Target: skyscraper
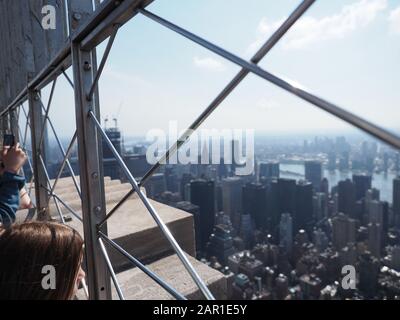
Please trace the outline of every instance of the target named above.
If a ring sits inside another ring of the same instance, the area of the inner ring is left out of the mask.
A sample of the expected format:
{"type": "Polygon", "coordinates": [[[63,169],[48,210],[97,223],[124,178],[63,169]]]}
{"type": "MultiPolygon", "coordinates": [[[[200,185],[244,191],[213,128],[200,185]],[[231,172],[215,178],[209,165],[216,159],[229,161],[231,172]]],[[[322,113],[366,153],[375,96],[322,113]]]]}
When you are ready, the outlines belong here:
{"type": "Polygon", "coordinates": [[[210,238],[208,246],[208,256],[216,256],[220,264],[224,266],[228,264],[228,257],[233,254],[234,254],[233,241],[232,237],[231,232],[227,226],[223,225],[216,225],[213,233],[210,238]]]}
{"type": "Polygon", "coordinates": [[[215,188],[214,181],[207,181],[202,179],[192,180],[190,184],[191,203],[199,206],[200,218],[200,228],[201,232],[200,239],[201,243],[200,247],[204,251],[206,243],[207,243],[212,232],[214,227],[215,211],[215,188]]]}
{"type": "MultiPolygon", "coordinates": [[[[278,194],[279,212],[280,214],[285,213],[289,213],[294,214],[296,210],[296,180],[292,179],[280,178],[278,180],[278,194]]],[[[280,216],[278,222],[278,224],[280,220],[280,216]]]]}
{"type": "Polygon", "coordinates": [[[370,254],[366,253],[360,257],[359,270],[359,287],[360,291],[364,294],[366,298],[374,298],[376,294],[377,290],[379,271],[379,267],[380,265],[378,260],[370,254]]]}
{"type": "Polygon", "coordinates": [[[239,230],[240,226],[240,218],[242,210],[242,187],[244,183],[242,178],[236,177],[230,177],[222,180],[222,197],[223,209],[224,213],[230,216],[233,225],[236,230],[239,230]]]}
{"type": "Polygon", "coordinates": [[[259,163],[259,177],[272,178],[279,178],[280,174],[280,166],[279,162],[273,161],[269,162],[259,163]]]}
{"type": "Polygon", "coordinates": [[[292,251],[293,239],[293,227],[292,218],[290,214],[288,213],[282,213],[279,228],[279,242],[281,247],[285,248],[286,253],[290,255],[291,255],[292,251]]]}
{"type": "Polygon", "coordinates": [[[257,183],[249,183],[243,186],[242,196],[243,195],[242,199],[243,213],[246,214],[250,214],[255,224],[255,227],[259,230],[264,230],[267,226],[267,197],[266,188],[264,185],[257,183]]]}
{"type": "Polygon", "coordinates": [[[356,221],[348,217],[342,213],[340,213],[332,219],[332,238],[334,247],[338,250],[342,249],[344,247],[349,243],[356,243],[356,221]]]}
{"type": "Polygon", "coordinates": [[[356,192],[356,201],[360,200],[365,197],[367,190],[371,189],[371,183],[372,179],[371,175],[363,174],[353,174],[353,183],[355,184],[356,192]]]}
{"type": "Polygon", "coordinates": [[[338,185],[338,211],[347,215],[351,217],[355,217],[356,194],[356,190],[355,185],[350,179],[346,179],[345,181],[340,181],[338,185]]]}
{"type": "Polygon", "coordinates": [[[382,239],[382,227],[380,224],[376,223],[369,223],[368,226],[368,248],[370,252],[375,258],[380,259],[381,255],[382,239]]]}
{"type": "Polygon", "coordinates": [[[201,234],[200,215],[199,206],[195,205],[190,202],[186,201],[180,201],[175,204],[175,207],[179,209],[187,212],[192,214],[193,216],[195,232],[196,246],[196,250],[198,253],[201,249],[201,234]]]}
{"type": "Polygon", "coordinates": [[[400,227],[400,177],[398,177],[393,180],[393,213],[395,218],[395,222],[397,227],[400,227]]]}
{"type": "Polygon", "coordinates": [[[305,161],[305,179],[312,183],[314,190],[319,191],[320,191],[320,187],[322,178],[322,165],[320,161],[316,161],[312,160],[314,161],[305,161]]]}
{"type": "Polygon", "coordinates": [[[305,229],[306,231],[311,232],[310,225],[312,221],[313,217],[313,187],[311,183],[307,181],[301,180],[296,184],[296,208],[294,212],[294,228],[295,232],[301,229],[305,229]]]}
{"type": "MultiPolygon", "coordinates": [[[[122,173],[120,167],[117,162],[111,150],[104,139],[102,143],[103,160],[104,176],[109,176],[113,179],[121,179],[122,173]]],[[[107,136],[111,141],[114,147],[118,153],[122,156],[121,131],[116,127],[114,128],[105,129],[105,131],[107,136]]]]}
{"type": "Polygon", "coordinates": [[[328,215],[328,198],[326,194],[324,193],[316,193],[313,197],[313,209],[314,217],[319,221],[327,217],[328,215]]]}

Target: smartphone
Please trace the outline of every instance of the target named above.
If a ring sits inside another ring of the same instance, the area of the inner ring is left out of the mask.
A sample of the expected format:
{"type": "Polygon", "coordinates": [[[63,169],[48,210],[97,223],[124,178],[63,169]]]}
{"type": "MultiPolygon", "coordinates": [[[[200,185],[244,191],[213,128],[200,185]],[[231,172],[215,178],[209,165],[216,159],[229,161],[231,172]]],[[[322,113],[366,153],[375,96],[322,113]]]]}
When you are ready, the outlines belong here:
{"type": "Polygon", "coordinates": [[[15,136],[12,134],[5,134],[4,137],[3,143],[3,147],[7,146],[9,147],[13,147],[15,144],[15,136]]]}

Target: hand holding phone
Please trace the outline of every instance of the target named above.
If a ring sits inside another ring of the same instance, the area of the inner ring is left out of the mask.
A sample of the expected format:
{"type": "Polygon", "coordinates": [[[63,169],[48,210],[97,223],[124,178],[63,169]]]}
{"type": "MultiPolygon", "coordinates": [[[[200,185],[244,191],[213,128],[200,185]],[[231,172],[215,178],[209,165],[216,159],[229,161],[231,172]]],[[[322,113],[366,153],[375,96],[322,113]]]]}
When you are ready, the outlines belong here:
{"type": "Polygon", "coordinates": [[[4,137],[3,144],[3,148],[6,147],[13,147],[15,144],[15,136],[12,134],[5,134],[4,137]]]}
{"type": "Polygon", "coordinates": [[[4,165],[4,171],[7,171],[12,173],[17,174],[26,161],[27,157],[24,151],[20,148],[19,143],[17,143],[17,144],[11,147],[7,147],[3,146],[2,156],[2,160],[4,165]]]}

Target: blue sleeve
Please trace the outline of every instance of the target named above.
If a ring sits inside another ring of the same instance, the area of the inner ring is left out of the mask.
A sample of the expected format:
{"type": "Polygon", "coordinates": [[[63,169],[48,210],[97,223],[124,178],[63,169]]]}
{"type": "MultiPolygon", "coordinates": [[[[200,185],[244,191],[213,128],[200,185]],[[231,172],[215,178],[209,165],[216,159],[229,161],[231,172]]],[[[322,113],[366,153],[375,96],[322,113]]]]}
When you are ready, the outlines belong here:
{"type": "Polygon", "coordinates": [[[0,222],[5,226],[9,225],[15,221],[16,213],[19,207],[19,201],[20,197],[19,192],[24,187],[25,181],[24,177],[9,172],[5,172],[2,176],[0,182],[0,222]]]}

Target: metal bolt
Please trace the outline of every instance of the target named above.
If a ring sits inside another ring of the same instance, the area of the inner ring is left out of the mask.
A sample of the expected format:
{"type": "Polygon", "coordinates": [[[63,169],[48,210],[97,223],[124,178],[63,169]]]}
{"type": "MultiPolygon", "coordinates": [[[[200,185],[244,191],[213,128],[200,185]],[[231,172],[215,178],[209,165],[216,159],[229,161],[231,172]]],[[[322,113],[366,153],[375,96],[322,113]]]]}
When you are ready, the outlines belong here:
{"type": "Polygon", "coordinates": [[[97,214],[99,214],[101,211],[101,207],[100,206],[96,206],[94,209],[94,213],[97,214]]]}
{"type": "Polygon", "coordinates": [[[80,13],[74,13],[73,16],[74,20],[78,21],[81,20],[82,16],[80,13]]]}
{"type": "Polygon", "coordinates": [[[96,172],[92,173],[92,179],[98,179],[98,174],[99,173],[96,172]]]}
{"type": "Polygon", "coordinates": [[[83,67],[85,71],[87,71],[91,70],[91,64],[87,61],[84,62],[84,67],[83,67]]]}

